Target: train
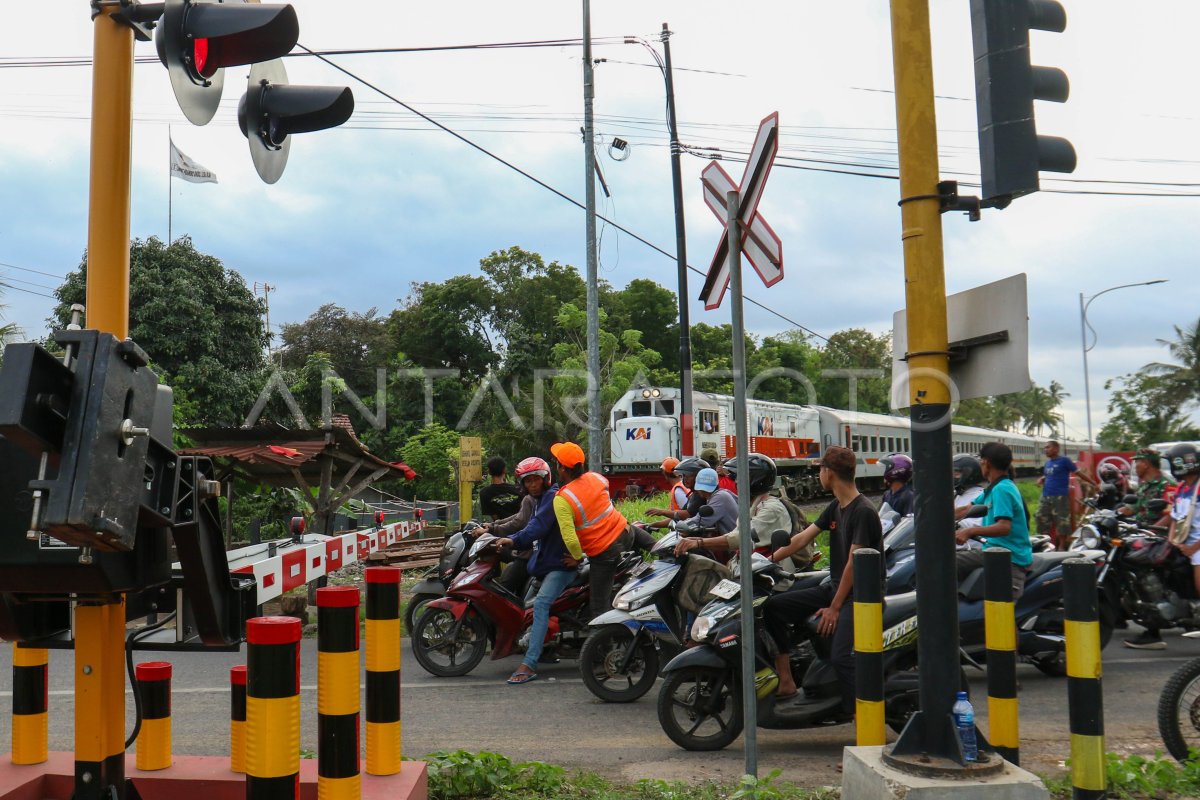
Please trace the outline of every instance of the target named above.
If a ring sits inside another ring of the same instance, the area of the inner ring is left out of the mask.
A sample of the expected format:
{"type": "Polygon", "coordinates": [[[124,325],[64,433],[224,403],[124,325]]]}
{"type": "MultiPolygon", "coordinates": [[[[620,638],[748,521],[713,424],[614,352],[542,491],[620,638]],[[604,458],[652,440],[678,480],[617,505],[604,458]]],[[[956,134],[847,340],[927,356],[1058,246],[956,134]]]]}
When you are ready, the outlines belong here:
{"type": "MultiPolygon", "coordinates": [[[[819,483],[817,461],[826,446],[837,444],[851,448],[858,456],[857,480],[864,491],[883,488],[883,457],[895,453],[911,453],[910,422],[907,417],[843,410],[817,405],[796,405],[752,398],[747,404],[749,450],[772,457],[779,468],[781,487],[792,500],[803,501],[825,494],[819,483]]],[[[685,449],[680,416],[681,392],[679,388],[651,386],[628,390],[613,406],[610,417],[608,458],[602,467],[614,495],[629,497],[668,489],[659,467],[666,457],[715,449],[723,461],[737,453],[737,440],[734,431],[734,398],[726,395],[694,392],[692,440],[685,449]]],[[[1039,474],[1042,469],[1044,444],[1053,437],[1034,436],[957,424],[952,426],[952,452],[976,454],[985,442],[1002,441],[1012,449],[1017,475],[1039,474]]],[[[1073,457],[1096,448],[1094,443],[1059,439],[1062,453],[1073,457]]]]}

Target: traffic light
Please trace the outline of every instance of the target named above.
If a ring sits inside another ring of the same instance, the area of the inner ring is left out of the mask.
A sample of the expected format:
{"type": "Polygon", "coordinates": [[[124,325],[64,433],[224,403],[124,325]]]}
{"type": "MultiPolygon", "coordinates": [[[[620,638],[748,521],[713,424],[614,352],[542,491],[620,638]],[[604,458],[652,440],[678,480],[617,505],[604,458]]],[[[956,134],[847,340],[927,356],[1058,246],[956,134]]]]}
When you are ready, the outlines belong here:
{"type": "Polygon", "coordinates": [[[1076,155],[1072,144],[1064,138],[1038,135],[1034,107],[1034,100],[1065,102],[1069,94],[1069,80],[1063,71],[1056,68],[1032,66],[1030,56],[1030,29],[1063,33],[1066,26],[1066,12],[1058,0],[970,0],[983,197],[1002,207],[1012,199],[1039,190],[1039,170],[1069,173],[1075,170],[1076,155]]]}
{"type": "Polygon", "coordinates": [[[338,87],[289,85],[285,68],[280,60],[257,64],[251,69],[246,92],[239,103],[238,120],[242,133],[247,137],[253,162],[262,180],[267,183],[276,183],[286,166],[292,134],[316,131],[339,126],[350,118],[354,108],[353,94],[348,87],[338,87]]]}

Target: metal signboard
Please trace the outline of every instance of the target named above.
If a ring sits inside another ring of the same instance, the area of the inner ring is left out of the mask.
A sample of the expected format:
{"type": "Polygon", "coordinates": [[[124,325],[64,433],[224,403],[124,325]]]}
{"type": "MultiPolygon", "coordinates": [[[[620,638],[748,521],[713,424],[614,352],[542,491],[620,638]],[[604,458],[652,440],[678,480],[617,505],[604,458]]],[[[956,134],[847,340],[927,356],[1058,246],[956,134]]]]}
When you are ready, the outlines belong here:
{"type": "Polygon", "coordinates": [[[482,443],[480,437],[460,437],[459,481],[474,483],[482,480],[482,443]]]}

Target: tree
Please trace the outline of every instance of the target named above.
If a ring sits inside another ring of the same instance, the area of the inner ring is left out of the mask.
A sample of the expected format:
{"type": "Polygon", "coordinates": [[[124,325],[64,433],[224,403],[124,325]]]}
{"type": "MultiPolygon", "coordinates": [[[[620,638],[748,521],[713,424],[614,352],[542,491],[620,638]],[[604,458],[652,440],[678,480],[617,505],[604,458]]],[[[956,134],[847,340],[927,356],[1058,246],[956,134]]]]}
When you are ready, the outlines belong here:
{"type": "MultiPolygon", "coordinates": [[[[238,272],[226,268],[218,258],[197,251],[188,237],[177,239],[168,246],[155,237],[130,243],[130,335],[149,355],[161,382],[172,386],[181,401],[190,401],[196,416],[182,421],[191,425],[236,426],[244,420],[261,386],[267,336],[263,323],[264,306],[251,292],[238,272]]],[[[64,328],[69,321],[71,304],[86,302],[87,253],[79,266],[54,293],[59,301],[49,322],[56,328],[64,328]]]]}
{"type": "Polygon", "coordinates": [[[1109,419],[1097,435],[1101,445],[1114,450],[1131,450],[1154,442],[1193,439],[1200,439],[1200,429],[1190,422],[1173,398],[1179,388],[1168,376],[1151,374],[1144,370],[1106,382],[1105,389],[1114,389],[1108,403],[1109,419]]]}
{"type": "Polygon", "coordinates": [[[303,322],[283,325],[281,359],[283,367],[289,369],[302,369],[310,356],[321,351],[328,354],[332,367],[348,385],[361,393],[366,393],[376,385],[376,368],[386,366],[391,352],[386,320],[379,317],[375,307],[363,313],[349,311],[335,304],[324,304],[303,322]]]}
{"type": "Polygon", "coordinates": [[[418,478],[404,485],[404,491],[411,498],[449,500],[457,497],[454,463],[458,450],[459,437],[457,433],[436,422],[422,428],[409,438],[400,451],[401,459],[418,473],[418,478]]]}
{"type": "Polygon", "coordinates": [[[1182,407],[1200,405],[1200,317],[1188,327],[1173,326],[1176,336],[1175,340],[1157,339],[1158,343],[1166,347],[1177,363],[1154,362],[1143,367],[1143,371],[1151,375],[1161,376],[1165,381],[1159,386],[1166,396],[1182,407]]]}
{"type": "Polygon", "coordinates": [[[820,365],[822,374],[816,385],[819,404],[838,408],[886,414],[891,411],[891,333],[874,334],[862,328],[851,328],[832,334],[821,351],[820,365]],[[855,379],[855,403],[850,402],[850,375],[833,374],[844,370],[872,370],[878,372],[878,377],[859,377],[855,379]]]}
{"type": "Polygon", "coordinates": [[[481,378],[500,361],[489,333],[489,323],[495,295],[487,280],[478,276],[454,276],[441,283],[427,282],[414,284],[402,308],[392,312],[388,322],[388,334],[395,352],[403,352],[417,367],[459,370],[464,377],[481,378]]]}
{"type": "MultiPolygon", "coordinates": [[[[4,323],[0,325],[0,363],[2,363],[4,346],[9,340],[18,336],[22,333],[14,323],[4,323]]],[[[6,306],[0,303],[0,320],[3,319],[3,311],[6,306]]],[[[4,284],[0,284],[1,290],[4,284]]],[[[2,291],[0,291],[0,296],[2,296],[2,291]]]]}

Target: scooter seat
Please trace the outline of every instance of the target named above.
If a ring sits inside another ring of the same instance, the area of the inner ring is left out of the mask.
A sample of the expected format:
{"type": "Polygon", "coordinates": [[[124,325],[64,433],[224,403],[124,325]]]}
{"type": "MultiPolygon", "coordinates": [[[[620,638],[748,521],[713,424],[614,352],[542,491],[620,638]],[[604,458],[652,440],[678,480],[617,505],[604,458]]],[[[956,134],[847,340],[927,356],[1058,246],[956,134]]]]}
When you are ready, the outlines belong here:
{"type": "Polygon", "coordinates": [[[1079,554],[1075,552],[1063,551],[1065,552],[1057,552],[1035,553],[1026,578],[1026,583],[1031,582],[1069,558],[1077,557],[1079,554]]]}
{"type": "Polygon", "coordinates": [[[883,626],[886,630],[904,619],[915,614],[917,602],[916,591],[889,596],[885,598],[883,614],[883,626]]]}

